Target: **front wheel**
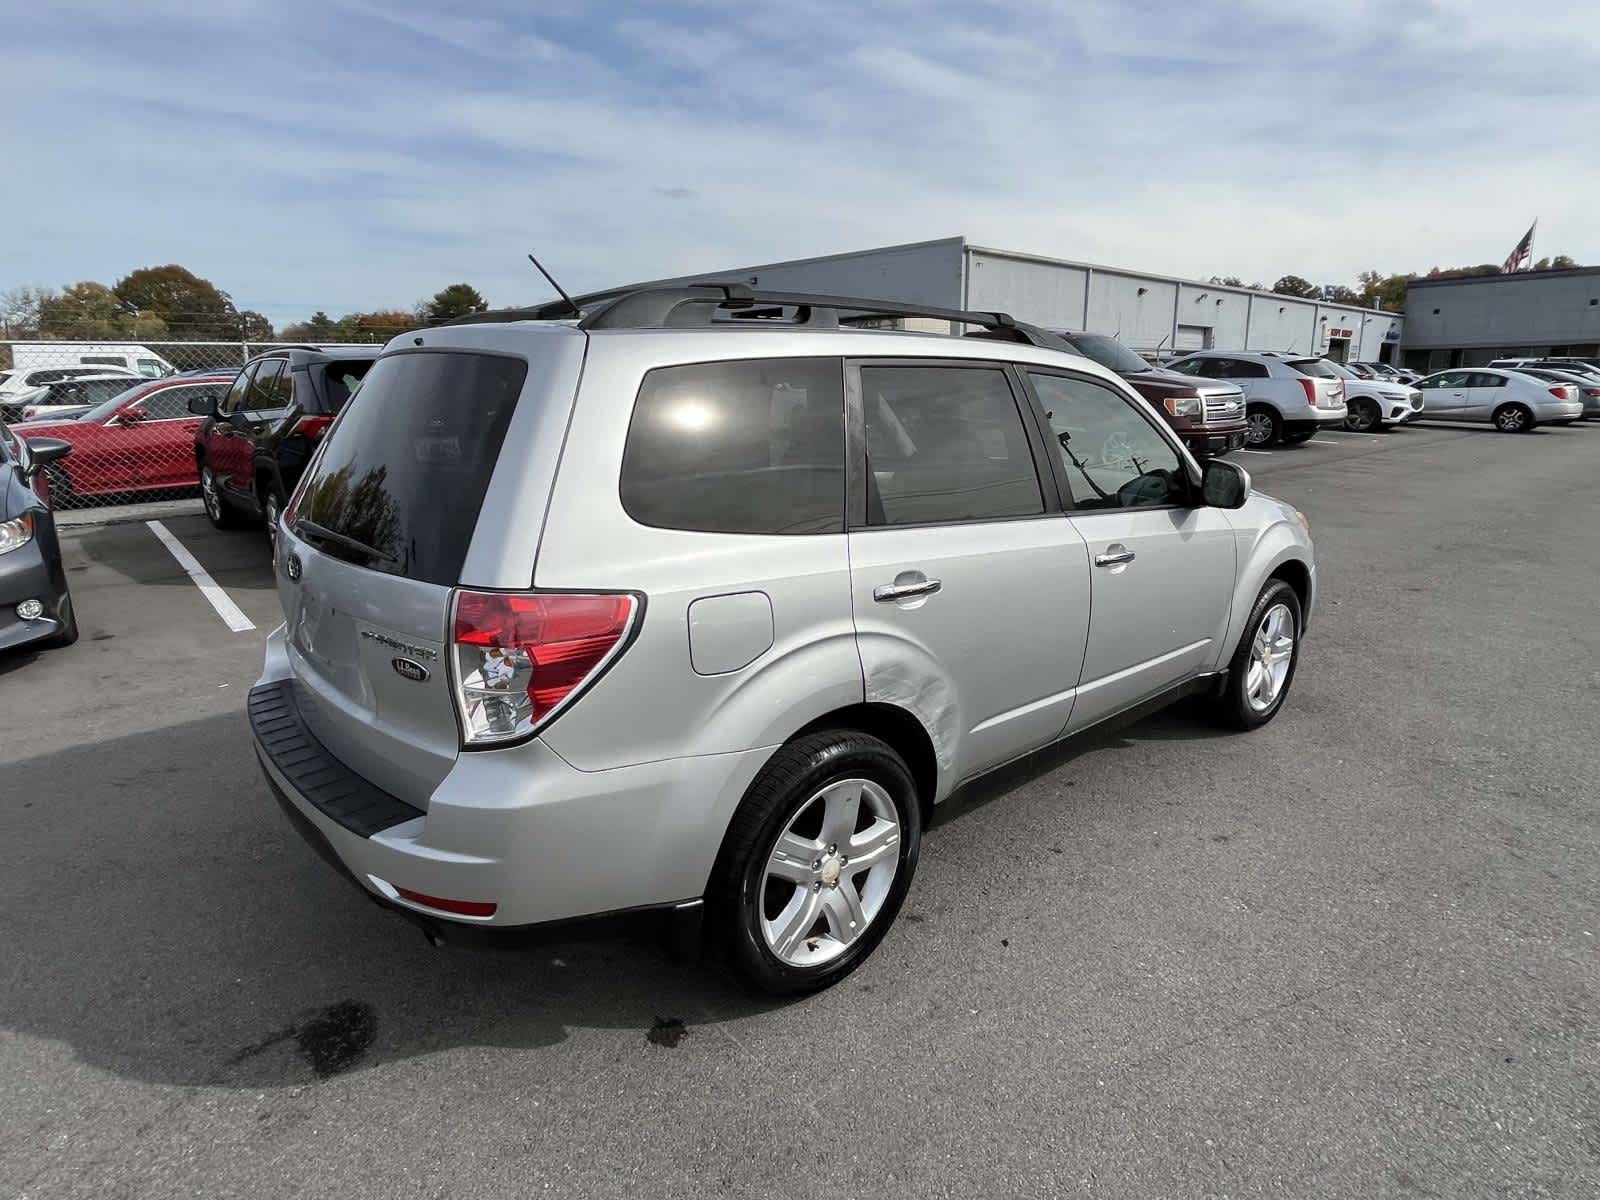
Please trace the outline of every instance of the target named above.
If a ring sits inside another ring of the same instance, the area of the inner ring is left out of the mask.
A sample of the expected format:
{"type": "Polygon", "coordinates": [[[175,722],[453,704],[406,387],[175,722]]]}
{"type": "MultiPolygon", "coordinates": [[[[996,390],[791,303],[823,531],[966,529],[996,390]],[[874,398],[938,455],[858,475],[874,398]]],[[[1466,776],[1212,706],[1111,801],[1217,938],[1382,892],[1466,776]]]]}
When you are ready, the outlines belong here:
{"type": "Polygon", "coordinates": [[[1274,410],[1264,405],[1250,405],[1247,410],[1246,427],[1246,442],[1248,446],[1258,449],[1275,443],[1282,434],[1282,420],[1274,410]]]}
{"type": "Polygon", "coordinates": [[[1265,724],[1277,714],[1286,698],[1298,661],[1302,612],[1298,596],[1287,582],[1273,578],[1263,588],[1244,627],[1245,632],[1232,659],[1216,712],[1219,722],[1234,729],[1250,730],[1265,724]]]}
{"type": "Polygon", "coordinates": [[[880,739],[848,730],[809,735],[781,748],[753,782],[730,823],[712,880],[713,917],[723,928],[736,969],[752,986],[776,995],[821,990],[848,975],[872,952],[896,917],[915,870],[920,844],[920,816],[914,783],[903,758],[880,739]]]}

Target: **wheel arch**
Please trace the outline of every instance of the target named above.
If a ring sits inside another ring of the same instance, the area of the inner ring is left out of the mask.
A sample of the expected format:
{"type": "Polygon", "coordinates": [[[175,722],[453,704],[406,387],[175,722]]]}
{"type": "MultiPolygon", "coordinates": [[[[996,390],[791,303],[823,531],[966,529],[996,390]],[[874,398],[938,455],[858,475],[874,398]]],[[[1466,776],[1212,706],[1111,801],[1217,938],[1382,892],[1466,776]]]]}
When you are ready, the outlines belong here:
{"type": "Polygon", "coordinates": [[[836,709],[817,717],[795,732],[789,741],[827,730],[851,730],[875,737],[889,745],[906,761],[917,789],[918,804],[925,827],[931,815],[938,789],[939,765],[932,738],[918,717],[906,709],[883,702],[865,702],[836,709]]]}

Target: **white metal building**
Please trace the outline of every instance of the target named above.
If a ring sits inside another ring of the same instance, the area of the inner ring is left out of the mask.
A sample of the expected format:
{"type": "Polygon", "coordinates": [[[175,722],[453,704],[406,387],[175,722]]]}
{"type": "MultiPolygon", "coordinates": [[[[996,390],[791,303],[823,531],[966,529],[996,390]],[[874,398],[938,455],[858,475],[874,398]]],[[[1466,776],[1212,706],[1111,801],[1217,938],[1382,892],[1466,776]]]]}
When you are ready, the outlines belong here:
{"type": "Polygon", "coordinates": [[[1397,355],[1403,322],[1401,315],[1159,275],[972,245],[962,236],[806,259],[701,273],[655,283],[678,283],[699,280],[736,280],[772,289],[860,296],[974,310],[996,310],[1044,327],[1114,334],[1136,351],[1168,353],[1195,349],[1268,350],[1323,354],[1343,361],[1387,360],[1397,355]]]}

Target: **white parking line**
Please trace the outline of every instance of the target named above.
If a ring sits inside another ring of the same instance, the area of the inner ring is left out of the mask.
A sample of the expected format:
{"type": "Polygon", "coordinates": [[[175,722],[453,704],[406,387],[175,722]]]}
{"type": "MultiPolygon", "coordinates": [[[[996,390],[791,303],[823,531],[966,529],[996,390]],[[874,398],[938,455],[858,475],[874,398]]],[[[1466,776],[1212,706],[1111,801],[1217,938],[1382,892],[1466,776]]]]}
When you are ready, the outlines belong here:
{"type": "Polygon", "coordinates": [[[192,579],[202,594],[232,631],[237,633],[256,629],[254,625],[204,569],[185,546],[173,536],[159,520],[146,521],[147,526],[167,548],[177,562],[192,579]]]}
{"type": "Polygon", "coordinates": [[[1370,435],[1364,435],[1345,431],[1335,430],[1324,430],[1319,432],[1318,436],[1332,436],[1371,441],[1378,440],[1370,435]]]}
{"type": "Polygon", "coordinates": [[[1265,455],[1270,455],[1270,452],[1248,449],[1244,448],[1240,448],[1235,452],[1239,453],[1265,455]]]}

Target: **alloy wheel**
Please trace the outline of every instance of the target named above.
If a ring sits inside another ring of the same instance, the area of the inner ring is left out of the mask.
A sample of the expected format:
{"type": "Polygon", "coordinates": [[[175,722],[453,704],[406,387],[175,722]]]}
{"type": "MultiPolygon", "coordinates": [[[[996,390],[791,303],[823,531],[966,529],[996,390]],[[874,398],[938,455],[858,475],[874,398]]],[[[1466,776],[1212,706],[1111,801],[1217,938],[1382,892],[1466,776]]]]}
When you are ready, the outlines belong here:
{"type": "Polygon", "coordinates": [[[1269,443],[1273,436],[1273,423],[1271,417],[1262,412],[1249,414],[1247,418],[1246,441],[1253,446],[1260,446],[1269,443]]]}
{"type": "Polygon", "coordinates": [[[1253,638],[1245,684],[1246,699],[1252,710],[1258,713],[1266,712],[1276,704],[1284,689],[1295,653],[1295,624],[1293,615],[1286,604],[1278,603],[1270,607],[1264,615],[1253,638]]]}
{"type": "Polygon", "coordinates": [[[214,475],[210,467],[206,467],[201,470],[200,478],[203,503],[208,516],[215,522],[220,520],[222,515],[221,504],[214,475]]]}
{"type": "Polygon", "coordinates": [[[277,529],[279,517],[279,501],[276,493],[269,491],[263,504],[267,535],[271,547],[276,551],[277,535],[277,529]]]}
{"type": "Polygon", "coordinates": [[[870,779],[852,778],[828,784],[800,806],[779,835],[764,868],[760,896],[759,926],[767,947],[779,960],[792,967],[814,967],[837,958],[861,937],[882,910],[898,870],[902,832],[898,811],[885,788],[870,779]]]}
{"type": "Polygon", "coordinates": [[[1526,421],[1526,413],[1519,408],[1512,407],[1503,410],[1495,417],[1495,424],[1500,430],[1508,432],[1517,432],[1524,428],[1526,421]]]}

